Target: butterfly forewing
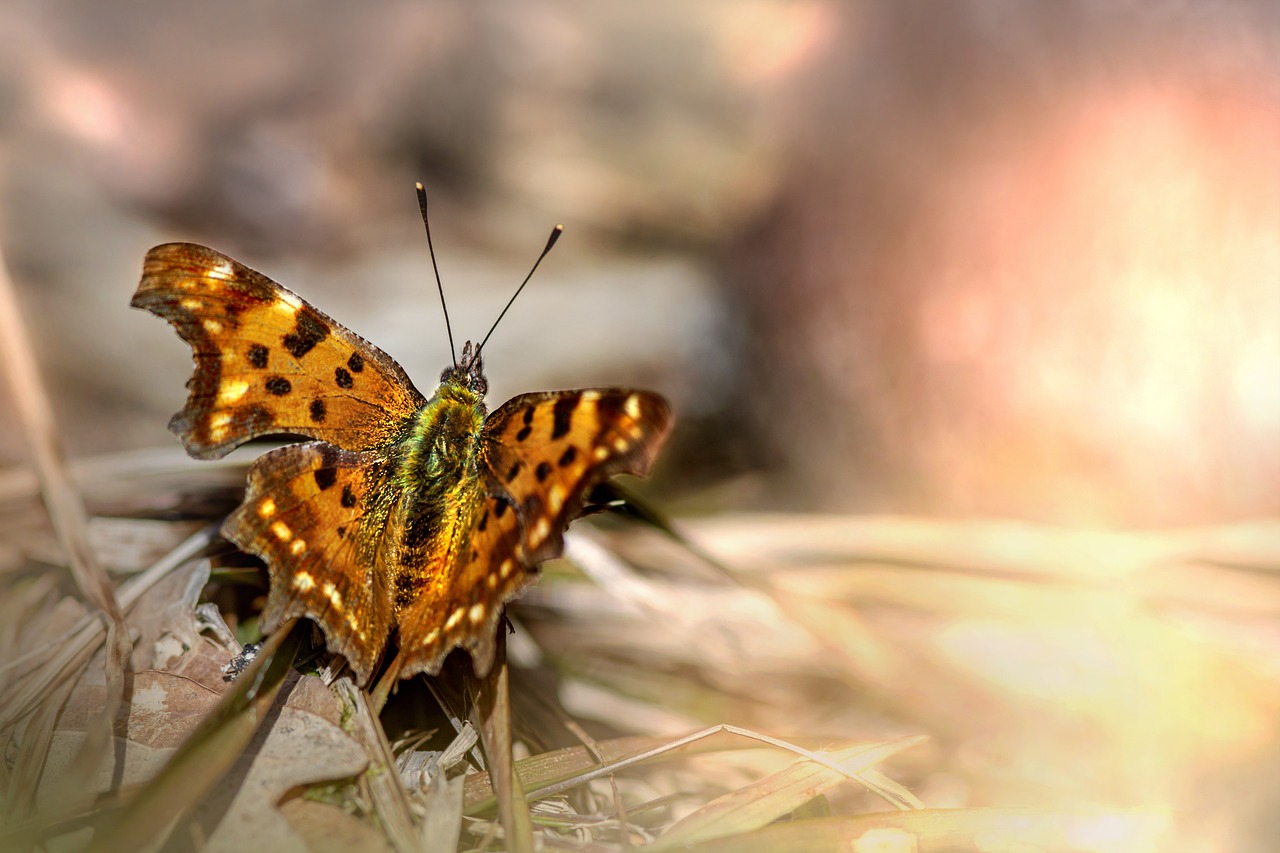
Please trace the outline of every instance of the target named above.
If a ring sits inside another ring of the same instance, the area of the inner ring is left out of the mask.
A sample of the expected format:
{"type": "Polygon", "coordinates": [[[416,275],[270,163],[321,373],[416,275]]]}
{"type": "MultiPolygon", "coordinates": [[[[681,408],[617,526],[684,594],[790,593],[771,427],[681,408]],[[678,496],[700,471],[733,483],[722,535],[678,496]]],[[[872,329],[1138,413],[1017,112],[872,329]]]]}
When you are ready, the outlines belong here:
{"type": "Polygon", "coordinates": [[[192,347],[196,364],[187,404],[169,423],[193,457],[218,458],[252,437],[270,434],[297,434],[317,438],[349,450],[367,450],[388,444],[425,401],[399,366],[384,353],[266,277],[213,250],[192,244],[174,243],[154,247],[145,258],[142,281],[131,303],[165,318],[192,347]]]}
{"type": "Polygon", "coordinates": [[[508,497],[520,516],[524,558],[534,564],[561,554],[564,528],[581,511],[585,490],[601,480],[619,473],[646,475],[672,424],[669,406],[660,396],[618,387],[586,390],[524,394],[511,399],[489,417],[482,432],[482,456],[491,490],[508,497]]]}
{"type": "Polygon", "coordinates": [[[262,456],[251,468],[245,501],[223,524],[223,534],[243,550],[261,557],[268,566],[271,583],[262,628],[268,634],[290,616],[307,616],[321,625],[331,650],[343,654],[362,682],[367,681],[381,655],[391,626],[388,592],[378,581],[377,563],[381,554],[390,550],[382,540],[387,528],[385,514],[380,514],[372,497],[384,489],[383,458],[375,451],[358,453],[340,450],[319,441],[277,449],[262,456]]]}

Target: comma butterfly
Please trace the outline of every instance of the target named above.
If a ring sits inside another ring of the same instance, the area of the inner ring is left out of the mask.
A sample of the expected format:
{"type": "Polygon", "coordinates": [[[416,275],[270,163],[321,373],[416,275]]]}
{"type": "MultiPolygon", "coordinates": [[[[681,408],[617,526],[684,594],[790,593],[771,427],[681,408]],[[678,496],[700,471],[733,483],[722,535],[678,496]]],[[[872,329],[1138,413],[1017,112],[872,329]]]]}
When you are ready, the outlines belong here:
{"type": "Polygon", "coordinates": [[[496,628],[504,605],[537,580],[537,564],[562,553],[564,527],[581,512],[588,488],[615,473],[646,475],[672,424],[670,406],[659,395],[620,387],[521,394],[487,415],[480,347],[467,342],[460,360],[446,370],[429,400],[418,391],[397,362],[272,280],[207,247],[173,242],[149,250],[133,305],[167,320],[194,351],[195,369],[186,406],[169,422],[191,456],[216,459],[257,435],[301,435],[315,440],[266,452],[249,470],[247,495],[221,527],[229,541],[266,561],[271,585],[261,627],[268,634],[294,616],[308,616],[322,627],[330,649],[344,656],[361,684],[368,684],[393,637],[399,652],[390,670],[403,678],[422,672],[437,674],[452,648],[467,648],[478,676],[486,674],[494,661],[496,628]]]}

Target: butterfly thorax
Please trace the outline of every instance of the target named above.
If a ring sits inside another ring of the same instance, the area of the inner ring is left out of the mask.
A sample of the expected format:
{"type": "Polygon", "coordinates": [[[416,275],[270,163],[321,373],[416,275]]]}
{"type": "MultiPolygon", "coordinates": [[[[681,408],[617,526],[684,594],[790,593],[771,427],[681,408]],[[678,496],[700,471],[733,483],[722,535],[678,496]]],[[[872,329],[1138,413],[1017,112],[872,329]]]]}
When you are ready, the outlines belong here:
{"type": "Polygon", "coordinates": [[[476,442],[484,421],[486,410],[482,397],[463,384],[446,381],[440,385],[433,396],[418,413],[408,434],[401,445],[403,453],[400,471],[403,478],[402,487],[427,493],[447,490],[474,475],[476,442]]]}

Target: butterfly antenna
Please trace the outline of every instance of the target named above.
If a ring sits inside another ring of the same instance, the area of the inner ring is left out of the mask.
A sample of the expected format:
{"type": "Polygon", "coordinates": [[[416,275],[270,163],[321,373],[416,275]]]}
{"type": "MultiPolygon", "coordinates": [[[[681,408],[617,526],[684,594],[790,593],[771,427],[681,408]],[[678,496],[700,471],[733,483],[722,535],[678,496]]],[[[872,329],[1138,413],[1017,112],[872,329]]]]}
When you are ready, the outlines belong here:
{"type": "Polygon", "coordinates": [[[476,350],[477,356],[504,316],[529,281],[541,262],[555,245],[563,231],[563,225],[557,224],[553,229],[546,245],[521,284],[506,305],[476,350]]]}
{"type": "Polygon", "coordinates": [[[458,366],[448,313],[441,280],[432,244],[427,207],[427,197],[424,186],[420,181],[416,185],[417,196],[421,214],[427,236],[429,251],[441,300],[454,368],[458,366]]]}

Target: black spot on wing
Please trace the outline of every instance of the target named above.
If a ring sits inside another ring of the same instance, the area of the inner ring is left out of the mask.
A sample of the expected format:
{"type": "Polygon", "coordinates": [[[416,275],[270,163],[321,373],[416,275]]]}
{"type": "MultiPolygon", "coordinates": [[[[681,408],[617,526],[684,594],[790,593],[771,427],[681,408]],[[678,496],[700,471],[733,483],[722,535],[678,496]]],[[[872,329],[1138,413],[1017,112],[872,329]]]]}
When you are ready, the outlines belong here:
{"type": "Polygon", "coordinates": [[[340,366],[335,369],[335,380],[337,385],[341,388],[348,389],[353,386],[353,378],[350,372],[345,368],[340,366]]]}
{"type": "Polygon", "coordinates": [[[265,407],[256,404],[237,411],[237,419],[243,419],[249,430],[255,434],[260,434],[268,430],[274,424],[274,416],[265,407]]]}
{"type": "Polygon", "coordinates": [[[540,517],[544,514],[545,508],[542,498],[536,494],[532,494],[525,499],[521,506],[521,516],[525,519],[535,519],[540,517]]]}
{"type": "Polygon", "coordinates": [[[358,373],[362,372],[364,365],[364,361],[361,355],[354,351],[349,358],[347,366],[352,373],[358,373]]]}
{"type": "Polygon", "coordinates": [[[562,397],[557,400],[553,408],[553,429],[551,435],[552,440],[560,438],[569,432],[571,424],[572,415],[579,403],[580,397],[576,395],[562,397]]]}
{"type": "Polygon", "coordinates": [[[323,491],[333,486],[336,481],[336,469],[329,467],[315,469],[314,478],[318,488],[323,491]]]}
{"type": "Polygon", "coordinates": [[[282,343],[295,359],[300,359],[327,337],[328,328],[304,309],[298,313],[294,330],[283,336],[282,343]]]}
{"type": "Polygon", "coordinates": [[[356,496],[351,488],[350,484],[345,484],[341,496],[341,505],[346,508],[351,508],[355,507],[357,501],[356,496]]]}
{"type": "Polygon", "coordinates": [[[552,471],[554,467],[549,463],[542,460],[535,469],[535,476],[540,483],[545,481],[552,471]]]}
{"type": "Polygon", "coordinates": [[[247,358],[251,366],[257,369],[265,369],[268,363],[269,351],[267,347],[261,344],[254,343],[250,346],[247,353],[247,358]]]}
{"type": "Polygon", "coordinates": [[[292,389],[291,383],[285,378],[276,376],[268,379],[265,384],[266,390],[271,394],[277,396],[283,396],[289,394],[292,389]]]}
{"type": "Polygon", "coordinates": [[[575,446],[569,446],[564,452],[558,461],[558,465],[561,467],[566,467],[570,465],[576,460],[577,452],[575,446]]]}
{"type": "Polygon", "coordinates": [[[525,424],[517,433],[515,437],[518,442],[522,442],[526,440],[531,433],[531,426],[525,424]]]}
{"type": "Polygon", "coordinates": [[[310,416],[314,423],[323,423],[327,413],[326,406],[323,400],[317,398],[310,403],[310,416]]]}
{"type": "Polygon", "coordinates": [[[515,480],[520,471],[521,467],[522,467],[520,462],[516,461],[507,472],[505,479],[508,484],[515,480]]]}

